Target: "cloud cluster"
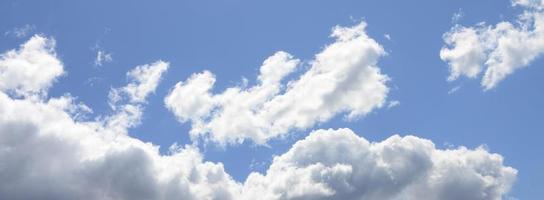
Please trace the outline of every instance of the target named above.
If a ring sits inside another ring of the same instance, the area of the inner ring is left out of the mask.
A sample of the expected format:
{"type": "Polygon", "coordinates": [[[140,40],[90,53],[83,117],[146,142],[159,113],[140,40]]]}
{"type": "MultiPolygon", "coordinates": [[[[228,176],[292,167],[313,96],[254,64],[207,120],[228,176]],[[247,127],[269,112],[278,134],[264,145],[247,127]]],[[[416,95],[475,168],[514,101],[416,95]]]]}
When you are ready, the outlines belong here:
{"type": "MultiPolygon", "coordinates": [[[[75,118],[75,114],[84,112],[71,96],[46,99],[45,94],[37,98],[33,97],[14,98],[4,91],[0,92],[0,177],[0,199],[171,199],[175,198],[188,199],[231,199],[240,187],[229,175],[224,172],[222,164],[204,162],[202,156],[196,148],[190,146],[172,149],[171,155],[160,155],[157,146],[132,138],[126,134],[128,128],[140,121],[142,105],[147,95],[155,90],[161,75],[168,67],[167,63],[159,61],[152,64],[137,67],[127,74],[130,81],[127,86],[112,90],[117,92],[121,97],[114,103],[117,110],[113,115],[101,117],[94,121],[82,121],[75,118]]],[[[9,51],[0,62],[5,64],[7,69],[18,67],[22,68],[9,72],[17,77],[47,75],[42,72],[61,70],[57,75],[62,74],[62,66],[51,47],[43,44],[52,44],[53,40],[36,36],[24,44],[21,51],[9,51]],[[47,62],[40,62],[44,57],[47,62]]],[[[25,79],[13,79],[13,88],[25,91],[41,91],[45,93],[56,77],[51,75],[38,85],[28,85],[25,79]]]]}
{"type": "Polygon", "coordinates": [[[481,83],[484,90],[492,89],[501,81],[516,70],[525,67],[538,57],[544,53],[544,1],[540,0],[513,0],[512,5],[524,7],[525,11],[517,19],[514,23],[504,21],[492,26],[481,23],[473,27],[466,27],[457,25],[444,35],[445,46],[440,50],[440,58],[448,63],[450,71],[450,75],[447,80],[453,81],[462,75],[471,78],[475,78],[484,70],[484,74],[481,83]]]}
{"type": "Polygon", "coordinates": [[[366,22],[350,27],[344,27],[338,26],[333,29],[331,36],[335,38],[335,42],[325,47],[309,64],[309,69],[297,79],[281,82],[300,65],[300,60],[285,52],[278,52],[265,60],[260,68],[257,85],[248,88],[244,87],[232,87],[219,94],[212,94],[215,77],[210,71],[194,74],[184,82],[179,82],[165,99],[166,106],[183,122],[190,121],[192,125],[191,135],[192,139],[203,138],[220,144],[239,143],[249,139],[258,144],[264,144],[270,139],[284,135],[293,129],[303,129],[308,128],[319,122],[324,122],[341,113],[346,113],[346,117],[350,119],[365,115],[375,109],[383,106],[389,90],[386,84],[389,78],[381,72],[377,65],[378,59],[385,54],[383,47],[365,33],[366,22]]]}
{"type": "Polygon", "coordinates": [[[491,154],[481,147],[473,150],[462,147],[455,149],[441,150],[436,148],[431,141],[412,136],[401,137],[396,135],[377,143],[372,143],[358,136],[349,129],[319,130],[313,132],[305,139],[297,142],[289,151],[282,155],[275,157],[266,174],[252,173],[245,182],[244,195],[245,199],[376,199],[440,199],[444,200],[465,199],[500,199],[510,188],[516,177],[517,171],[512,168],[503,166],[503,158],[497,154],[491,154]]]}
{"type": "MultiPolygon", "coordinates": [[[[437,149],[431,141],[411,136],[393,136],[379,143],[372,143],[358,136],[348,129],[314,131],[309,136],[293,145],[291,149],[275,158],[265,174],[252,173],[243,184],[233,180],[220,163],[206,162],[196,146],[172,147],[168,155],[161,155],[155,145],[143,142],[126,134],[127,129],[139,121],[146,97],[154,91],[163,74],[168,68],[168,63],[160,61],[136,67],[128,73],[129,83],[123,87],[112,89],[118,95],[110,99],[116,112],[109,116],[100,117],[94,120],[80,120],[77,116],[90,110],[70,96],[47,97],[47,90],[56,79],[55,75],[33,90],[43,92],[40,96],[19,96],[0,90],[0,181],[0,199],[200,199],[409,199],[499,199],[508,192],[516,177],[516,170],[503,165],[503,158],[482,148],[472,149],[463,148],[444,150],[437,149]]],[[[258,78],[264,82],[275,82],[295,64],[278,69],[260,68],[264,71],[271,70],[258,78]]],[[[34,53],[55,60],[47,63],[61,63],[55,55],[54,49],[37,49],[34,53]]],[[[34,59],[34,55],[17,57],[13,63],[26,63],[34,59]]],[[[23,70],[47,70],[60,66],[54,65],[41,65],[23,70]]],[[[288,54],[279,53],[277,58],[283,63],[289,59],[288,54]]],[[[206,91],[206,88],[192,87],[193,92],[206,91]]],[[[24,85],[25,80],[20,80],[13,85],[24,85]]],[[[42,38],[46,44],[52,39],[42,38]]],[[[2,57],[2,62],[13,57],[2,57]]],[[[212,79],[194,79],[205,82],[212,79]]],[[[208,72],[201,75],[212,77],[208,72]]]]}

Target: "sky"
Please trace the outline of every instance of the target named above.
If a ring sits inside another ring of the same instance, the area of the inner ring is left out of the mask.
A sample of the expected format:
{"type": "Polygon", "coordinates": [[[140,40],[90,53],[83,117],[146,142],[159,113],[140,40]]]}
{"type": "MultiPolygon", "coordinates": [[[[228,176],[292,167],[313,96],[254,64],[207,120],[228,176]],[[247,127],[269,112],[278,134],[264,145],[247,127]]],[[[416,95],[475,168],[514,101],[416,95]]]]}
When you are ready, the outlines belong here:
{"type": "Polygon", "coordinates": [[[544,90],[544,0],[391,1],[243,1],[239,0],[203,1],[48,1],[1,0],[0,5],[0,178],[0,197],[11,199],[35,199],[41,197],[57,199],[251,199],[256,197],[271,199],[536,199],[543,195],[544,151],[541,147],[544,90]]]}

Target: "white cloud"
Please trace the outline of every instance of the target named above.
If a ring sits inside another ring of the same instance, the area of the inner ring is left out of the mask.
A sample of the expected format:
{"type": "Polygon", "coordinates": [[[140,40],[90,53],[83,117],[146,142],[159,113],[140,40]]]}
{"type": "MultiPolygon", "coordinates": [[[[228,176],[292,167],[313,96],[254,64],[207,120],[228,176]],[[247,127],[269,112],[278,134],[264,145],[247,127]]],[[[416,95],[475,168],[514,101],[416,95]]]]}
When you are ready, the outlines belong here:
{"type": "Polygon", "coordinates": [[[148,95],[154,92],[161,78],[163,73],[165,73],[169,66],[169,63],[162,61],[157,61],[151,64],[138,66],[127,73],[127,76],[130,82],[126,86],[119,88],[112,88],[108,94],[110,107],[117,113],[113,115],[105,118],[106,126],[118,133],[126,133],[128,128],[138,125],[142,114],[142,105],[147,102],[145,100],[148,95]]]}
{"type": "Polygon", "coordinates": [[[473,28],[469,28],[456,26],[443,37],[446,43],[454,48],[449,49],[444,47],[441,51],[440,54],[441,59],[448,62],[450,69],[450,75],[447,80],[451,81],[456,80],[459,76],[463,75],[474,79],[482,70],[483,66],[481,65],[485,59],[485,47],[481,43],[478,33],[473,28]]]}
{"type": "Polygon", "coordinates": [[[347,118],[355,118],[366,114],[377,108],[381,108],[386,100],[389,89],[386,84],[389,78],[381,72],[376,65],[379,58],[385,54],[382,46],[365,34],[366,23],[363,22],[352,27],[334,27],[331,36],[337,40],[333,43],[327,46],[310,63],[309,69],[297,79],[282,83],[283,79],[301,65],[299,60],[284,52],[278,52],[264,61],[258,77],[258,84],[250,88],[232,87],[219,94],[212,94],[211,90],[215,81],[215,76],[209,71],[194,74],[187,80],[176,85],[165,99],[166,106],[183,122],[188,121],[192,122],[191,138],[195,139],[202,138],[221,144],[236,143],[249,139],[258,144],[264,144],[268,139],[283,136],[293,129],[306,129],[319,122],[324,122],[341,113],[346,113],[347,118]]]}
{"type": "Polygon", "coordinates": [[[36,94],[48,89],[57,78],[63,74],[63,65],[57,58],[55,50],[55,40],[38,35],[35,35],[17,49],[10,50],[0,55],[0,91],[7,92],[12,92],[18,95],[29,95],[36,94]]]}
{"type": "Polygon", "coordinates": [[[95,66],[101,66],[106,63],[113,61],[113,58],[111,53],[108,53],[102,50],[98,50],[97,53],[96,57],[94,62],[95,66]]]}
{"type": "MultiPolygon", "coordinates": [[[[127,74],[129,81],[128,85],[117,90],[119,95],[114,107],[120,111],[108,116],[87,120],[77,116],[93,111],[69,95],[61,97],[47,97],[47,86],[37,88],[44,94],[41,98],[13,95],[0,89],[0,185],[0,199],[156,199],[376,199],[498,199],[507,193],[516,177],[516,169],[504,166],[501,155],[490,153],[482,147],[472,150],[462,147],[457,149],[437,150],[432,142],[412,136],[401,137],[395,136],[379,143],[370,143],[347,129],[316,131],[294,145],[288,152],[274,158],[266,174],[252,173],[244,183],[235,182],[220,163],[206,162],[196,146],[171,146],[169,155],[160,155],[158,146],[130,137],[127,133],[129,125],[111,126],[113,119],[124,118],[126,124],[136,124],[139,120],[148,95],[154,91],[161,76],[168,67],[167,63],[159,61],[152,64],[139,66],[127,74]]],[[[278,74],[289,72],[288,65],[281,70],[269,73],[258,80],[278,81],[278,74]]],[[[59,66],[40,61],[38,68],[46,71],[59,66]]],[[[212,85],[206,81],[213,80],[205,73],[194,77],[205,77],[202,82],[193,86],[212,85]]],[[[22,63],[31,63],[35,58],[27,55],[22,63]]],[[[14,85],[23,85],[26,80],[20,79],[14,85]]],[[[61,75],[62,71],[49,79],[53,80],[61,75]]],[[[37,67],[28,65],[15,65],[23,67],[37,67]]],[[[203,88],[191,88],[197,91],[203,88]]]]}
{"type": "Polygon", "coordinates": [[[275,157],[270,167],[265,174],[253,173],[247,178],[244,187],[243,199],[374,199],[440,199],[444,200],[453,199],[501,199],[509,190],[515,180],[517,172],[514,168],[503,166],[503,158],[497,154],[492,154],[483,148],[469,149],[463,147],[445,150],[436,149],[434,144],[430,141],[413,136],[402,137],[395,135],[381,142],[372,143],[358,136],[348,129],[337,130],[319,130],[312,133],[306,138],[298,142],[285,154],[275,157]]]}
{"type": "Polygon", "coordinates": [[[139,66],[132,70],[127,73],[127,76],[131,82],[127,86],[120,88],[112,89],[110,92],[110,101],[115,102],[119,101],[120,95],[124,94],[128,96],[128,100],[133,103],[140,103],[144,102],[145,98],[156,89],[161,78],[163,73],[167,70],[169,66],[169,62],[158,61],[151,64],[139,66]]]}
{"type": "Polygon", "coordinates": [[[441,59],[447,62],[450,68],[450,75],[447,80],[453,81],[460,76],[466,76],[470,78],[475,78],[483,71],[485,71],[482,79],[481,84],[485,90],[492,89],[501,81],[516,70],[525,67],[538,57],[544,53],[544,11],[541,9],[544,1],[526,0],[515,0],[512,4],[522,6],[526,9],[523,14],[519,15],[515,23],[505,22],[501,22],[493,26],[489,26],[483,23],[473,27],[465,27],[457,25],[444,35],[446,46],[441,49],[440,55],[441,59]]]}
{"type": "MultiPolygon", "coordinates": [[[[126,104],[115,103],[121,108],[111,116],[100,117],[93,121],[85,121],[78,119],[77,114],[90,112],[89,108],[76,102],[69,96],[47,99],[43,98],[37,99],[30,97],[15,98],[0,90],[0,187],[0,199],[171,199],[175,198],[188,199],[232,199],[234,194],[239,194],[239,185],[224,170],[222,164],[205,162],[197,148],[190,146],[173,148],[170,155],[160,155],[157,146],[132,138],[126,134],[128,128],[140,120],[142,104],[146,96],[154,90],[158,81],[168,65],[163,61],[148,65],[140,66],[128,73],[131,83],[118,90],[123,92],[121,98],[128,98],[126,104]]],[[[51,62],[35,62],[35,56],[16,56],[19,62],[4,62],[6,68],[10,69],[15,66],[23,68],[38,68],[43,72],[63,67],[58,65],[50,65],[51,62]],[[19,63],[33,63],[24,65],[19,63]]],[[[46,38],[35,37],[24,45],[28,46],[46,38]]],[[[14,85],[26,85],[25,79],[16,79],[14,85]]],[[[48,86],[34,87],[46,94],[48,86]]],[[[22,52],[30,51],[28,47],[23,47],[22,52]]],[[[53,80],[62,72],[48,79],[53,80]]]]}

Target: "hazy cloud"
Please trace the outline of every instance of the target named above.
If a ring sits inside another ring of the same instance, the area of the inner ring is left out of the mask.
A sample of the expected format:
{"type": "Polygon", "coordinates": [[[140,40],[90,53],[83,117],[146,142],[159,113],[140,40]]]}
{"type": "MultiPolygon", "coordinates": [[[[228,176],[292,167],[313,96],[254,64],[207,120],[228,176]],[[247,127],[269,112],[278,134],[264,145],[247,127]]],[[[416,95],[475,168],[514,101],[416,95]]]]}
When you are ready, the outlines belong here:
{"type": "Polygon", "coordinates": [[[36,27],[37,26],[27,24],[26,25],[19,27],[14,28],[11,30],[5,32],[4,35],[8,36],[12,36],[18,38],[23,38],[35,31],[36,27]]]}

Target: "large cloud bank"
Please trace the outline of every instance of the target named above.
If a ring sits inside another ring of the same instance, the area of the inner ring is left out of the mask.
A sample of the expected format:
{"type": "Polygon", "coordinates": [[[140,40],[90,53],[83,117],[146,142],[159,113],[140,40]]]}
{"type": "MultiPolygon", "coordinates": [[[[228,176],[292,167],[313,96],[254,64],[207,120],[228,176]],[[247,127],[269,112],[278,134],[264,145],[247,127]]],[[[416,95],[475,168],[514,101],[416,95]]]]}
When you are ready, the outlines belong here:
{"type": "Polygon", "coordinates": [[[471,78],[477,78],[483,71],[483,77],[481,81],[482,87],[486,90],[492,89],[508,76],[518,69],[528,66],[531,62],[540,56],[544,53],[544,1],[540,0],[513,0],[512,5],[521,7],[525,10],[517,19],[514,23],[504,21],[494,25],[486,25],[484,22],[473,27],[468,27],[457,25],[444,35],[444,40],[446,44],[440,51],[440,58],[448,63],[450,72],[448,80],[452,81],[457,79],[461,76],[465,76],[471,78]]]}
{"type": "MultiPolygon", "coordinates": [[[[112,89],[109,100],[114,113],[91,121],[81,117],[92,110],[71,96],[49,97],[46,90],[64,73],[64,67],[55,54],[53,40],[42,36],[35,36],[17,50],[12,50],[2,55],[2,73],[9,73],[19,77],[41,80],[40,84],[30,84],[27,79],[0,79],[0,85],[4,85],[0,93],[0,199],[222,199],[499,199],[508,192],[516,177],[516,170],[503,164],[503,158],[482,148],[470,149],[462,147],[444,150],[437,149],[431,141],[411,136],[393,136],[381,142],[372,143],[358,136],[348,129],[314,131],[282,155],[276,156],[265,174],[252,173],[244,183],[234,181],[221,164],[206,161],[196,146],[172,147],[169,154],[161,155],[155,145],[130,137],[127,133],[129,128],[138,124],[148,95],[152,93],[169,67],[169,63],[161,61],[136,67],[128,73],[129,83],[125,86],[112,89]]],[[[291,68],[289,56],[281,52],[266,63],[283,62],[283,68],[262,70],[279,70],[260,76],[263,82],[274,82],[291,68]]],[[[372,67],[362,67],[371,73],[356,74],[352,81],[368,80],[370,75],[382,81],[385,77],[372,67]]],[[[345,87],[325,86],[321,89],[334,89],[336,94],[342,96],[344,92],[360,91],[359,85],[354,86],[346,82],[345,87]]],[[[352,34],[338,38],[341,44],[348,44],[353,39],[361,36],[357,29],[337,29],[352,34]]],[[[368,107],[349,104],[350,116],[364,113],[377,104],[368,107]]],[[[384,95],[383,90],[374,90],[377,97],[384,95]]],[[[375,52],[369,47],[363,52],[375,52]]],[[[327,106],[323,112],[333,112],[327,106]]],[[[208,72],[201,76],[211,76],[208,72]]]]}

